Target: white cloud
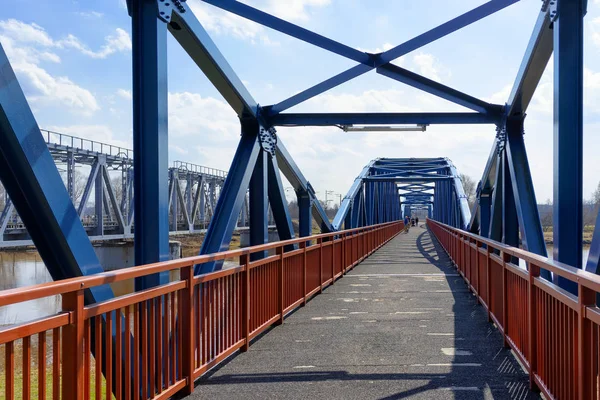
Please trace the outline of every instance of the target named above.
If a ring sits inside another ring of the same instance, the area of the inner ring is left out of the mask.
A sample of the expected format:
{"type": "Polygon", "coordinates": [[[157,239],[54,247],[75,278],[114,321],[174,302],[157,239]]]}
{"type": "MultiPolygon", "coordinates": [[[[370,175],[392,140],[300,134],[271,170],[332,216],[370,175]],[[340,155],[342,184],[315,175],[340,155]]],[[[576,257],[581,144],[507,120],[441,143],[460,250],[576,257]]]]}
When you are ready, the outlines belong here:
{"type": "Polygon", "coordinates": [[[131,90],[127,90],[120,88],[119,88],[116,93],[116,94],[124,99],[128,100],[132,100],[132,94],[131,90]]]}
{"type": "MultiPolygon", "coordinates": [[[[600,17],[596,17],[596,18],[592,20],[590,24],[592,29],[592,40],[596,46],[600,47],[600,17]]],[[[600,5],[600,0],[596,3],[600,5]]]]}
{"type": "Polygon", "coordinates": [[[104,15],[104,13],[96,11],[81,11],[76,13],[78,14],[76,15],[86,18],[102,18],[104,15]]]}
{"type": "Polygon", "coordinates": [[[76,37],[70,33],[65,39],[60,40],[55,44],[59,47],[72,48],[77,50],[83,54],[93,58],[97,58],[102,59],[114,53],[130,51],[132,48],[131,38],[127,32],[121,28],[117,28],[115,35],[109,35],[105,37],[105,43],[100,50],[96,51],[91,50],[76,37]]]}
{"type": "Polygon", "coordinates": [[[34,23],[29,24],[13,19],[0,21],[0,34],[11,39],[15,43],[20,45],[27,44],[46,49],[51,48],[59,49],[72,48],[79,51],[84,54],[93,58],[105,58],[109,55],[118,52],[130,51],[132,47],[130,36],[124,29],[117,28],[114,34],[105,37],[105,44],[97,51],[92,51],[75,36],[71,34],[60,40],[55,40],[40,26],[34,23]]]}
{"type": "Polygon", "coordinates": [[[421,52],[413,56],[413,62],[417,68],[417,71],[424,76],[436,81],[441,82],[442,80],[442,76],[446,77],[450,76],[450,72],[444,66],[440,64],[436,57],[431,54],[421,52]]]}
{"type": "Polygon", "coordinates": [[[278,0],[269,0],[267,6],[267,10],[271,12],[275,15],[283,19],[290,21],[308,21],[310,17],[308,10],[310,8],[324,7],[329,5],[332,1],[328,0],[288,0],[284,1],[278,0]]]}
{"type": "Polygon", "coordinates": [[[38,65],[41,61],[60,62],[60,58],[54,53],[42,51],[26,46],[21,47],[10,38],[0,34],[0,39],[9,58],[15,72],[26,88],[30,90],[28,100],[39,105],[55,105],[57,102],[73,111],[85,116],[91,115],[100,108],[93,94],[88,90],[81,87],[64,76],[54,76],[38,65]]]}
{"type": "Polygon", "coordinates": [[[207,143],[217,143],[221,141],[226,141],[238,138],[240,133],[239,121],[235,113],[228,104],[223,101],[208,97],[204,97],[196,93],[180,92],[176,93],[169,93],[169,130],[171,137],[181,138],[185,137],[185,142],[198,140],[198,144],[207,143]]]}
{"type": "Polygon", "coordinates": [[[131,41],[127,32],[118,28],[114,35],[110,35],[105,38],[105,44],[97,51],[92,51],[74,35],[68,35],[63,39],[55,40],[40,26],[34,23],[29,24],[13,19],[0,21],[0,39],[15,71],[27,92],[29,101],[38,105],[49,106],[61,105],[66,107],[71,111],[83,116],[89,116],[101,109],[94,95],[88,90],[78,85],[66,76],[54,76],[41,66],[43,62],[61,63],[61,58],[55,51],[63,49],[72,48],[92,58],[105,58],[109,55],[118,52],[131,50],[131,41]]]}
{"type": "Polygon", "coordinates": [[[53,47],[55,44],[51,37],[46,32],[42,27],[34,23],[29,24],[13,19],[0,21],[0,30],[5,36],[13,38],[16,42],[34,44],[46,47],[53,47]]]}
{"type": "MultiPolygon", "coordinates": [[[[238,39],[248,41],[254,44],[260,42],[265,45],[278,46],[280,43],[271,39],[263,26],[236,15],[213,6],[208,5],[199,0],[189,0],[188,4],[198,19],[207,31],[220,35],[224,35],[231,36],[238,39]]],[[[310,20],[310,9],[328,6],[332,0],[288,0],[284,1],[276,0],[256,0],[254,1],[246,1],[249,5],[265,11],[291,22],[301,21],[304,22],[310,20]]]]}

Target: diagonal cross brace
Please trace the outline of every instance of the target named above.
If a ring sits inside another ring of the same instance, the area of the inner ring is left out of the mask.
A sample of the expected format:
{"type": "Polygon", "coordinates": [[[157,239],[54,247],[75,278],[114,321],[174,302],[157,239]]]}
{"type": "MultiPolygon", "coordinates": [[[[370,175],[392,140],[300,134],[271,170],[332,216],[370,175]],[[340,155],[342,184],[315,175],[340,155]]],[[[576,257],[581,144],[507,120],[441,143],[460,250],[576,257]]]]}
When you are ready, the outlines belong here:
{"type": "MultiPolygon", "coordinates": [[[[62,180],[16,77],[2,46],[0,44],[0,178],[19,214],[26,226],[36,247],[54,280],[94,274],[104,272],[62,180]]],[[[86,291],[85,298],[87,304],[107,300],[114,296],[109,285],[103,285],[86,291]]]]}

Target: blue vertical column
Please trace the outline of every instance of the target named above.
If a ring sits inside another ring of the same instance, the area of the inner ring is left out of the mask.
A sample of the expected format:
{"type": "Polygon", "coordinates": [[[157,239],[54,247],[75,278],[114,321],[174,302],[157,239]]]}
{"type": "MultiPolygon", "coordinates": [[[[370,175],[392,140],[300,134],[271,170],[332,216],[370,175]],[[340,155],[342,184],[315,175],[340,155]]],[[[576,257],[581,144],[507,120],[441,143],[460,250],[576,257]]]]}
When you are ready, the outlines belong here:
{"type": "MultiPolygon", "coordinates": [[[[312,220],[311,207],[312,209],[311,199],[307,191],[301,189],[296,192],[299,211],[299,236],[304,237],[311,236],[312,232],[312,220]]],[[[305,245],[307,245],[311,242],[307,241],[305,245]]]]}
{"type": "MultiPolygon", "coordinates": [[[[259,153],[249,185],[249,203],[250,225],[250,246],[260,245],[268,242],[268,164],[268,156],[262,149],[259,153]]],[[[251,260],[255,260],[263,258],[267,256],[267,251],[262,251],[251,254],[251,260]]]]}
{"type": "MultiPolygon", "coordinates": [[[[134,202],[135,210],[134,221],[135,225],[134,244],[136,265],[140,265],[169,260],[168,194],[168,145],[167,82],[167,25],[157,18],[157,3],[152,0],[140,0],[132,2],[131,13],[132,18],[133,72],[133,126],[134,162],[134,202]]],[[[168,282],[168,272],[136,279],[135,286],[136,290],[140,290],[168,282]]]]}
{"type": "Polygon", "coordinates": [[[490,219],[491,203],[490,198],[490,194],[482,192],[478,198],[480,217],[480,230],[479,234],[484,237],[488,237],[489,233],[490,219]]]}
{"type": "Polygon", "coordinates": [[[364,182],[365,198],[365,202],[366,220],[367,225],[371,225],[374,224],[374,191],[373,182],[364,182]]]}
{"type": "Polygon", "coordinates": [[[519,229],[516,206],[511,178],[509,171],[507,152],[504,150],[502,156],[503,169],[502,178],[503,176],[502,195],[502,242],[510,246],[519,247],[519,229]]]}
{"type": "MultiPolygon", "coordinates": [[[[585,0],[571,0],[569,1],[560,1],[557,8],[557,18],[553,25],[554,41],[554,204],[553,223],[554,259],[578,268],[582,268],[582,233],[583,229],[582,214],[583,189],[582,185],[583,133],[583,23],[585,0]]],[[[575,283],[558,278],[558,285],[576,294],[577,288],[575,283]]]]}

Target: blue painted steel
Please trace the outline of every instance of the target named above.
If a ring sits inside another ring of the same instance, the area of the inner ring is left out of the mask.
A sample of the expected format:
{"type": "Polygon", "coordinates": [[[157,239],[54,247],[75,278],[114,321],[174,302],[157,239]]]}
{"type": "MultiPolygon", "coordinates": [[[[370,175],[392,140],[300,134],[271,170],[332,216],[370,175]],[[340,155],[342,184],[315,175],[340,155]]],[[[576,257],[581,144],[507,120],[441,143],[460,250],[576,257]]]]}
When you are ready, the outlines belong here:
{"type": "MultiPolygon", "coordinates": [[[[506,152],[509,160],[508,166],[512,184],[523,247],[525,250],[547,257],[547,251],[539,214],[534,188],[527,157],[523,134],[523,122],[521,118],[507,120],[507,139],[506,152]]],[[[542,276],[550,281],[550,273],[543,269],[542,276]]]]}
{"type": "MultiPolygon", "coordinates": [[[[354,181],[348,192],[344,198],[337,213],[332,223],[333,230],[339,230],[347,215],[352,205],[353,200],[358,192],[362,189],[363,184],[363,180],[369,173],[376,160],[372,160],[368,165],[364,167],[362,171],[354,181]]],[[[367,200],[368,203],[372,202],[372,198],[371,200],[367,200]]]]}
{"type": "Polygon", "coordinates": [[[384,65],[400,57],[437,40],[447,35],[473,23],[506,7],[517,2],[519,0],[493,0],[453,19],[383,53],[378,54],[373,65],[359,64],[339,74],[273,106],[270,113],[275,114],[283,111],[363,74],[374,68],[384,65]]]}
{"type": "Polygon", "coordinates": [[[513,191],[513,185],[509,171],[509,159],[505,150],[502,155],[503,170],[502,179],[503,177],[502,192],[502,242],[513,247],[519,247],[519,227],[515,199],[513,191]]]}
{"type": "Polygon", "coordinates": [[[361,63],[367,63],[372,62],[371,57],[365,53],[313,32],[276,17],[247,5],[233,0],[201,0],[203,1],[247,19],[296,38],[303,41],[361,63]]]}
{"type": "MultiPolygon", "coordinates": [[[[200,254],[209,254],[228,250],[232,235],[238,219],[255,165],[261,148],[257,136],[257,130],[253,128],[245,128],[226,179],[200,252],[200,254]]],[[[211,272],[222,267],[222,263],[211,262],[200,265],[196,265],[195,274],[211,272]]]]}
{"type": "Polygon", "coordinates": [[[359,64],[320,83],[314,86],[292,96],[278,103],[266,108],[268,115],[271,116],[276,115],[309,99],[316,96],[372,70],[372,67],[363,64],[359,64]]]}
{"type": "MultiPolygon", "coordinates": [[[[268,210],[269,206],[268,189],[268,156],[262,149],[258,154],[255,166],[249,184],[249,205],[250,227],[250,245],[259,245],[268,243],[268,210]]],[[[257,260],[267,256],[267,251],[251,253],[251,260],[257,260]]]]}
{"type": "Polygon", "coordinates": [[[346,125],[362,125],[385,124],[389,125],[400,124],[418,124],[422,125],[443,124],[495,124],[500,122],[500,116],[472,112],[458,113],[447,113],[443,112],[441,113],[285,113],[275,115],[269,118],[269,122],[275,126],[323,126],[346,125]]]}
{"type": "MultiPolygon", "coordinates": [[[[582,245],[583,223],[582,215],[583,189],[582,179],[583,174],[583,34],[584,0],[559,1],[556,20],[553,24],[554,39],[554,207],[553,240],[554,244],[553,259],[578,268],[582,268],[582,245]]],[[[559,277],[557,281],[560,286],[576,294],[578,289],[576,283],[559,277]]]]}
{"type": "Polygon", "coordinates": [[[258,104],[252,97],[240,79],[236,74],[186,3],[180,3],[185,10],[184,14],[173,11],[168,29],[174,37],[200,68],[215,87],[234,110],[239,117],[258,116],[258,104]]]}
{"type": "Polygon", "coordinates": [[[480,212],[479,221],[479,230],[478,232],[480,236],[488,237],[489,233],[490,220],[491,206],[491,199],[489,194],[482,194],[478,197],[479,207],[479,214],[480,212]]]}
{"type": "Polygon", "coordinates": [[[501,242],[502,240],[502,203],[503,195],[502,197],[503,189],[502,190],[503,182],[503,165],[501,157],[496,157],[495,180],[492,196],[491,214],[488,237],[493,240],[501,242]]]}
{"type": "MultiPolygon", "coordinates": [[[[167,26],[157,18],[157,7],[156,2],[149,0],[133,2],[132,12],[133,98],[133,125],[134,165],[134,206],[136,211],[134,215],[135,230],[134,236],[135,265],[140,265],[169,260],[169,253],[168,163],[167,56],[167,26]]],[[[169,282],[168,272],[135,279],[136,291],[169,282]]]]}
{"type": "Polygon", "coordinates": [[[596,274],[600,274],[600,213],[598,213],[596,220],[592,242],[590,247],[587,261],[586,266],[586,271],[596,274]]]}
{"type": "MultiPolygon", "coordinates": [[[[277,229],[280,240],[285,240],[294,239],[295,235],[293,226],[289,211],[288,205],[285,194],[285,190],[282,183],[278,165],[276,157],[269,156],[268,165],[268,180],[269,178],[268,191],[269,201],[277,229]]],[[[291,251],[298,248],[298,244],[288,245],[284,247],[284,251],[291,251]]]]}
{"type": "MultiPolygon", "coordinates": [[[[47,268],[54,280],[95,274],[103,271],[89,239],[50,153],[2,46],[0,44],[0,178],[21,218],[27,227],[34,243],[47,268]]],[[[85,300],[88,304],[113,298],[113,292],[108,284],[85,291],[85,300]]]]}
{"type": "Polygon", "coordinates": [[[383,75],[421,90],[468,108],[481,113],[491,113],[500,114],[502,110],[502,106],[491,104],[432,80],[392,64],[388,64],[377,68],[377,73],[383,75]]]}
{"type": "MultiPolygon", "coordinates": [[[[299,212],[299,237],[306,237],[312,235],[312,217],[311,213],[312,205],[312,201],[307,191],[301,189],[296,192],[297,197],[299,212]]],[[[311,242],[306,242],[307,245],[311,242]]]]}
{"type": "Polygon", "coordinates": [[[279,168],[286,178],[294,188],[297,191],[302,190],[307,192],[311,198],[312,202],[312,215],[319,225],[323,233],[330,232],[335,230],[331,224],[323,208],[318,200],[312,187],[303,175],[282,142],[278,139],[277,144],[276,155],[279,168]]]}
{"type": "Polygon", "coordinates": [[[539,15],[533,30],[533,32],[520,67],[514,84],[506,106],[506,114],[509,116],[516,116],[523,117],[531,99],[552,54],[553,50],[553,40],[550,17],[548,11],[542,11],[539,15]]]}

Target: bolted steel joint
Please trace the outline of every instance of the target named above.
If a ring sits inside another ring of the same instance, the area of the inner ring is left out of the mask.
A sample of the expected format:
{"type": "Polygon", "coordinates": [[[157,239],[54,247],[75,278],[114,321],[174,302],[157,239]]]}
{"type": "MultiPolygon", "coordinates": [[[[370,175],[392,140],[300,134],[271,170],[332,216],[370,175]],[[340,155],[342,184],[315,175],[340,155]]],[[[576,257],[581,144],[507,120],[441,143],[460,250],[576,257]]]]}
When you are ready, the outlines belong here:
{"type": "Polygon", "coordinates": [[[505,125],[501,125],[503,126],[497,126],[496,129],[497,150],[497,154],[499,154],[504,150],[506,142],[506,129],[505,125]]]}
{"type": "Polygon", "coordinates": [[[275,128],[271,127],[269,129],[265,129],[262,127],[260,127],[258,138],[262,149],[269,154],[274,157],[276,155],[277,137],[275,128]]]}
{"type": "Polygon", "coordinates": [[[162,20],[163,22],[170,23],[173,9],[177,10],[180,13],[185,13],[185,8],[182,3],[186,2],[186,0],[157,0],[158,14],[158,18],[162,20]]]}

